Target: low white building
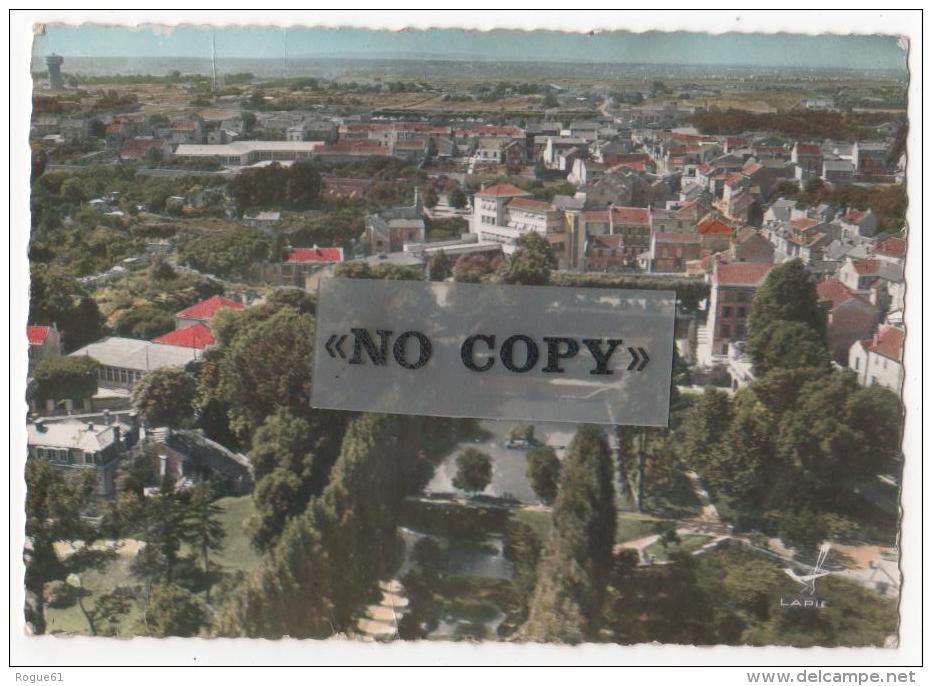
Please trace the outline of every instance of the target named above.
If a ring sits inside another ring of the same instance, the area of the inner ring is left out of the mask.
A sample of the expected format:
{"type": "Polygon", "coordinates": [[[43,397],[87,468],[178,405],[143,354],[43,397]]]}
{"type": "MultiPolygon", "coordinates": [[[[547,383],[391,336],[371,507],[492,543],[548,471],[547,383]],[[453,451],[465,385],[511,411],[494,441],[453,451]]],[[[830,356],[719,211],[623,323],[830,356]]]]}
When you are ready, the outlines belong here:
{"type": "Polygon", "coordinates": [[[183,367],[199,358],[203,351],[196,348],[154,343],[149,341],[117,337],[107,337],[72,352],[70,356],[87,356],[96,360],[100,365],[98,372],[98,381],[100,385],[131,388],[150,371],[166,367],[183,367]]]}
{"type": "Polygon", "coordinates": [[[905,338],[905,331],[899,327],[884,325],[872,338],[854,342],[849,351],[849,366],[857,375],[860,385],[880,385],[899,393],[901,389],[904,377],[902,362],[905,338]]]}
{"type": "Polygon", "coordinates": [[[174,152],[174,157],[192,159],[217,159],[223,166],[248,166],[259,162],[290,161],[313,157],[316,150],[326,144],[322,141],[238,141],[220,145],[198,144],[180,144],[174,152]]]}
{"type": "Polygon", "coordinates": [[[110,496],[114,491],[114,478],[119,458],[132,443],[132,426],[108,420],[98,424],[90,420],[66,418],[60,421],[52,420],[41,420],[27,424],[27,446],[29,458],[46,461],[57,469],[70,474],[90,469],[96,472],[95,493],[101,496],[110,496]]]}

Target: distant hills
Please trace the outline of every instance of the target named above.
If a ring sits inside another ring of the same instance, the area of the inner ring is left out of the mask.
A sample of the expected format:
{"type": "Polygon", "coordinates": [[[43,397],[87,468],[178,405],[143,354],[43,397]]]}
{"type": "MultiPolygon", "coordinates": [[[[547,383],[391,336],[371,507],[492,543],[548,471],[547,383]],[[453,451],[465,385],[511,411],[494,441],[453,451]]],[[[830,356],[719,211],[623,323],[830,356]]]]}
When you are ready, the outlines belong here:
{"type": "MultiPolygon", "coordinates": [[[[327,78],[369,80],[376,78],[389,79],[461,80],[486,79],[493,80],[588,79],[593,80],[671,78],[706,78],[747,79],[777,77],[783,80],[795,78],[808,79],[822,77],[840,79],[876,78],[880,79],[901,78],[903,73],[896,70],[857,70],[722,65],[691,65],[534,61],[499,61],[486,56],[469,54],[459,55],[424,53],[406,53],[404,58],[389,54],[382,55],[346,53],[325,58],[217,58],[218,71],[222,73],[250,72],[261,78],[274,78],[308,76],[327,78]]],[[[211,74],[210,58],[186,57],[65,57],[63,72],[93,76],[124,74],[148,74],[160,76],[176,70],[186,73],[211,74]]],[[[45,71],[44,55],[33,56],[31,68],[34,73],[45,71]]]]}

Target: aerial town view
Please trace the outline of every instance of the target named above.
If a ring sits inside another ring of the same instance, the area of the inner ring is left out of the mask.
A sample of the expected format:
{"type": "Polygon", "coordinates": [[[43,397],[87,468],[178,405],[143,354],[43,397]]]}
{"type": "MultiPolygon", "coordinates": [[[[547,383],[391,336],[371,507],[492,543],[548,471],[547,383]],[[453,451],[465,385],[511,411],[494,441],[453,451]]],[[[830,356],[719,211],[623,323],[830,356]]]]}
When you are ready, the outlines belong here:
{"type": "Polygon", "coordinates": [[[27,634],[444,641],[895,648],[899,643],[901,446],[906,325],[907,53],[892,36],[492,32],[285,28],[142,27],[49,24],[36,29],[32,57],[27,424],[26,482],[25,617],[27,634]],[[368,413],[311,406],[319,287],[339,278],[675,292],[669,423],[665,426],[578,424],[368,413]]]}

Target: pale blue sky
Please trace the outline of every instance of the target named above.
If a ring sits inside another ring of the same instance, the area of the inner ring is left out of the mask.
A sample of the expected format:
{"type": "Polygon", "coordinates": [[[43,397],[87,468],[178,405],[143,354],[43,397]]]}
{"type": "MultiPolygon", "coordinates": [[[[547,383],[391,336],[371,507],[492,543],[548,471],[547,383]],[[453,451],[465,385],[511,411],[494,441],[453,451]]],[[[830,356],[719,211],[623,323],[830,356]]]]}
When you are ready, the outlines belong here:
{"type": "MultiPolygon", "coordinates": [[[[284,44],[288,58],[340,56],[415,58],[426,55],[451,59],[471,59],[479,56],[506,61],[552,61],[676,64],[708,64],[866,69],[905,69],[905,54],[893,36],[807,36],[792,34],[751,34],[645,33],[609,32],[592,35],[547,32],[430,30],[397,32],[354,29],[289,28],[286,45],[281,29],[218,28],[215,39],[219,57],[282,58],[284,44]]],[[[98,57],[210,57],[210,30],[198,27],[128,29],[124,27],[48,25],[47,34],[36,39],[33,53],[40,56],[54,52],[67,56],[98,57]]]]}

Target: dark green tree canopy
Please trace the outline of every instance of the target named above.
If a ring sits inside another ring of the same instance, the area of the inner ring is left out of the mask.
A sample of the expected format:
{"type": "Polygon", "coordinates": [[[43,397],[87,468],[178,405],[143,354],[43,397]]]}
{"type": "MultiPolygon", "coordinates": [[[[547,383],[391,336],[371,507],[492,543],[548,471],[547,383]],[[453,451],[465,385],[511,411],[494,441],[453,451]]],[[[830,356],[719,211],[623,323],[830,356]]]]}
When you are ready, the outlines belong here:
{"type": "Polygon", "coordinates": [[[133,406],[149,427],[167,427],[171,429],[178,428],[193,415],[192,407],[195,391],[195,379],[181,368],[165,367],[149,372],[133,389],[133,406]]]}
{"type": "Polygon", "coordinates": [[[547,285],[550,280],[550,272],[558,267],[557,260],[548,241],[536,232],[528,232],[521,236],[517,242],[518,248],[514,255],[503,263],[503,276],[506,283],[528,285],[547,285]]]}
{"type": "Polygon", "coordinates": [[[776,321],[799,322],[808,326],[824,338],[826,325],[824,313],[818,306],[815,281],[799,258],[778,265],[773,268],[757,291],[753,299],[748,321],[749,330],[752,338],[764,331],[766,327],[776,321]]]}
{"type": "Polygon", "coordinates": [[[43,401],[48,399],[55,400],[69,399],[77,401],[92,397],[97,391],[99,362],[87,356],[66,356],[48,358],[39,362],[34,370],[34,378],[37,384],[37,399],[43,401]]]}
{"type": "Polygon", "coordinates": [[[807,324],[797,321],[775,320],[753,335],[753,346],[749,345],[755,374],[761,376],[775,370],[784,369],[810,369],[828,371],[831,362],[830,355],[823,338],[817,331],[807,324]]]}
{"type": "Polygon", "coordinates": [[[453,481],[453,486],[458,489],[472,493],[477,493],[483,491],[491,481],[492,473],[492,465],[490,456],[474,447],[469,447],[459,454],[456,461],[457,471],[453,481]]]}
{"type": "Polygon", "coordinates": [[[549,447],[536,447],[529,450],[526,456],[527,464],[527,477],[535,493],[543,504],[549,505],[553,503],[557,495],[560,471],[560,462],[553,448],[549,447]]]}

